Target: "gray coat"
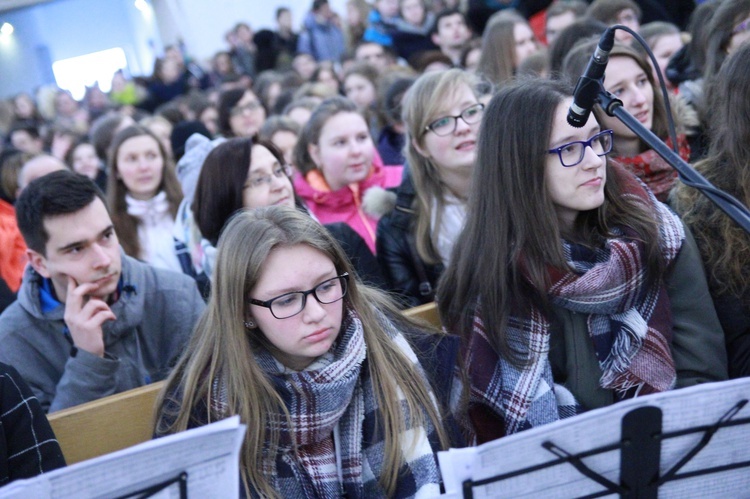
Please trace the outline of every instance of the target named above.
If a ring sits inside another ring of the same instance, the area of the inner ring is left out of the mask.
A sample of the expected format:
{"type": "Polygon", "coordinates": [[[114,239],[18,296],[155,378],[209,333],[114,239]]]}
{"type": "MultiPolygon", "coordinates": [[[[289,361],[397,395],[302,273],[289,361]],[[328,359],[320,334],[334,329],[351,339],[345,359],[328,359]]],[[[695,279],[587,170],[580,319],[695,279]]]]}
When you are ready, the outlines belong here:
{"type": "Polygon", "coordinates": [[[121,296],[110,307],[117,319],[103,324],[105,356],[101,358],[81,349],[71,357],[71,345],[64,335],[64,305],[44,313],[40,303],[40,286],[43,279],[30,266],[26,269],[17,300],[0,315],[0,361],[14,366],[29,385],[46,412],[51,412],[94,400],[163,379],[168,375],[171,363],[182,351],[190,336],[193,327],[205,306],[193,279],[181,274],[152,267],[122,254],[121,296]]]}

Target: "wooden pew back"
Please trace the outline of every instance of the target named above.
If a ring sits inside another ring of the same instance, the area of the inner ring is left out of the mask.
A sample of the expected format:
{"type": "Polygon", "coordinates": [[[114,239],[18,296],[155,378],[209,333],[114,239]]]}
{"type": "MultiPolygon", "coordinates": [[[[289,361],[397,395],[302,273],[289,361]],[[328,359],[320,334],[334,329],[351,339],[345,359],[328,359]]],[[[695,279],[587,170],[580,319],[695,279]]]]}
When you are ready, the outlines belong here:
{"type": "Polygon", "coordinates": [[[156,398],[164,382],[158,382],[49,414],[48,418],[61,447],[67,463],[72,464],[126,448],[151,439],[153,431],[152,422],[156,398]]]}
{"type": "Polygon", "coordinates": [[[436,302],[433,302],[425,304],[405,310],[404,309],[404,314],[410,317],[420,319],[438,329],[442,328],[441,322],[436,302]]]}

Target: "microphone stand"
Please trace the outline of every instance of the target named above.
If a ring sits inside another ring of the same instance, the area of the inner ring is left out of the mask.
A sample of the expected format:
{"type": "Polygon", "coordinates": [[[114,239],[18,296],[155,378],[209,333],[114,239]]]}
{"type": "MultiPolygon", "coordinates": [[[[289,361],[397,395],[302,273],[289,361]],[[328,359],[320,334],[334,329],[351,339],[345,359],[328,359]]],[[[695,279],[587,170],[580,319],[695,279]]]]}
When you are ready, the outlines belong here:
{"type": "Polygon", "coordinates": [[[623,103],[604,89],[601,82],[597,82],[599,86],[599,94],[597,100],[605,112],[610,116],[617,118],[647,144],[676,170],[685,184],[697,189],[750,235],[750,211],[735,198],[716,188],[698,172],[673,151],[658,137],[623,108],[623,103]]]}

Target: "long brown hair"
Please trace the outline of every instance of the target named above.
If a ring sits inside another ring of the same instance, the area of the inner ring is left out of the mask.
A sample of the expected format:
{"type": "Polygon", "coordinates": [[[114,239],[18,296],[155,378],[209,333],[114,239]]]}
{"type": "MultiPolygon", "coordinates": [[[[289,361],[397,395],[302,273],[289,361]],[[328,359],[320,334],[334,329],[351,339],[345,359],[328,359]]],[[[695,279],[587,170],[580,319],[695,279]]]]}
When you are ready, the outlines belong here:
{"type": "MultiPolygon", "coordinates": [[[[263,497],[276,497],[270,477],[264,474],[264,448],[275,460],[280,435],[271,429],[270,418],[279,413],[285,414],[286,424],[292,424],[281,397],[255,359],[254,352],[263,347],[262,332],[255,338],[243,326],[247,316],[247,297],[256,284],[268,256],[274,248],[305,244],[316,249],[331,259],[338,274],[348,272],[354,276],[351,265],[340,247],[320,223],[294,209],[276,206],[241,211],[232,218],[219,239],[216,267],[211,282],[212,293],[206,310],[197,324],[189,345],[162,390],[157,406],[165,419],[174,421],[157,427],[155,432],[162,435],[187,430],[196,409],[208,407],[208,423],[237,414],[248,427],[241,450],[241,467],[248,497],[252,489],[263,497]],[[219,377],[226,388],[228,415],[211,412],[212,403],[219,395],[213,391],[213,383],[219,377]]],[[[435,427],[444,448],[448,441],[428,388],[412,362],[404,355],[379,324],[378,311],[407,327],[414,327],[383,294],[351,278],[343,306],[357,312],[362,322],[367,349],[368,367],[381,416],[384,437],[383,474],[377,479],[389,496],[394,492],[402,459],[403,432],[407,426],[422,426],[428,418],[435,427]],[[399,401],[399,393],[403,393],[404,402],[399,401]],[[402,403],[407,407],[405,418],[402,403]]]]}
{"type": "Polygon", "coordinates": [[[503,85],[514,77],[518,64],[516,58],[514,28],[516,24],[529,24],[516,10],[509,9],[499,11],[490,17],[482,37],[481,52],[477,71],[486,77],[496,85],[503,85]]]}
{"type": "MultiPolygon", "coordinates": [[[[668,121],[666,109],[662,95],[653,77],[653,72],[644,54],[640,53],[630,46],[616,42],[609,56],[610,60],[615,57],[627,57],[633,60],[644,72],[653,91],[653,115],[651,131],[664,141],[668,136],[668,121]]],[[[594,52],[599,40],[592,39],[586,42],[581,42],[572,49],[564,61],[562,71],[566,82],[573,84],[584,71],[590,57],[594,52]]],[[[606,115],[601,107],[597,104],[594,108],[594,114],[601,124],[606,115]]],[[[617,155],[617,137],[614,138],[613,151],[617,155]]],[[[648,147],[640,138],[641,152],[648,147]]]]}
{"type": "MultiPolygon", "coordinates": [[[[437,293],[442,321],[447,330],[468,338],[472,328],[472,320],[479,306],[489,339],[497,352],[513,362],[521,362],[517,353],[512,353],[507,344],[505,327],[512,310],[523,313],[531,303],[548,314],[547,291],[549,284],[548,267],[569,270],[561,245],[562,230],[545,181],[545,168],[557,105],[571,95],[571,87],[561,82],[536,79],[515,82],[501,90],[490,102],[485,114],[478,141],[478,152],[464,230],[457,241],[453,257],[441,280],[437,293]]],[[[631,227],[646,246],[648,276],[654,279],[660,278],[664,265],[659,249],[658,226],[653,217],[642,204],[621,195],[617,177],[608,163],[604,203],[599,208],[580,213],[575,223],[573,234],[564,234],[568,238],[596,247],[611,234],[614,226],[631,227]]]]}
{"type": "MultiPolygon", "coordinates": [[[[746,43],[727,59],[707,90],[707,97],[714,112],[714,117],[709,124],[711,141],[707,158],[694,167],[717,187],[734,196],[745,205],[750,204],[750,107],[748,99],[750,92],[750,44],[746,43]]],[[[678,182],[673,193],[672,203],[694,234],[703,258],[712,291],[721,294],[729,292],[737,296],[746,295],[750,289],[750,236],[697,190],[678,182]]]]}
{"type": "Polygon", "coordinates": [[[138,233],[139,219],[127,213],[127,203],[125,197],[128,191],[124,183],[118,174],[118,167],[117,158],[119,149],[125,141],[135,137],[146,135],[156,140],[163,162],[162,182],[157,189],[165,192],[170,206],[169,211],[174,219],[183,196],[180,184],[176,176],[174,165],[164,149],[159,139],[148,129],[139,125],[133,125],[122,130],[114,136],[108,155],[110,172],[108,176],[107,199],[114,227],[124,251],[129,255],[136,258],[141,258],[141,249],[138,233]]]}

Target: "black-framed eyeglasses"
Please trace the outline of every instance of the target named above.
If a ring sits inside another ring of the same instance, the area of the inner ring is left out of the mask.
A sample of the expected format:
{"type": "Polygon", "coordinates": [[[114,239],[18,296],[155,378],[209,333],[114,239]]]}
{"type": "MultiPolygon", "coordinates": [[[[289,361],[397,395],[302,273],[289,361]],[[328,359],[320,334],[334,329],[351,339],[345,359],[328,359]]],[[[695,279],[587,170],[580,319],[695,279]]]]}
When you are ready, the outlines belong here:
{"type": "Polygon", "coordinates": [[[277,165],[272,171],[272,175],[265,174],[261,175],[253,175],[248,179],[243,187],[252,189],[270,185],[274,177],[276,178],[291,177],[293,173],[291,166],[287,165],[277,165]]]}
{"type": "Polygon", "coordinates": [[[307,296],[312,294],[319,303],[324,304],[330,304],[340,300],[347,294],[349,274],[346,272],[338,276],[324,281],[318,284],[312,289],[305,291],[297,291],[283,294],[266,301],[262,301],[254,299],[248,300],[251,304],[264,307],[269,308],[273,316],[278,319],[284,319],[289,318],[303,311],[306,305],[307,296]]]}
{"type": "Polygon", "coordinates": [[[456,130],[459,117],[469,125],[478,123],[482,117],[485,105],[481,103],[477,103],[465,109],[458,116],[446,116],[436,119],[425,127],[425,131],[431,131],[439,136],[447,136],[451,134],[456,130]]]}
{"type": "Polygon", "coordinates": [[[563,167],[571,167],[580,163],[584,157],[586,147],[590,147],[598,156],[604,156],[611,152],[613,144],[613,130],[603,130],[590,138],[586,141],[573,141],[562,145],[553,149],[547,151],[551,154],[557,154],[563,167]]]}
{"type": "Polygon", "coordinates": [[[238,105],[231,108],[230,113],[231,116],[238,116],[243,114],[247,111],[250,112],[254,112],[262,107],[259,101],[252,101],[242,106],[238,105]]]}

